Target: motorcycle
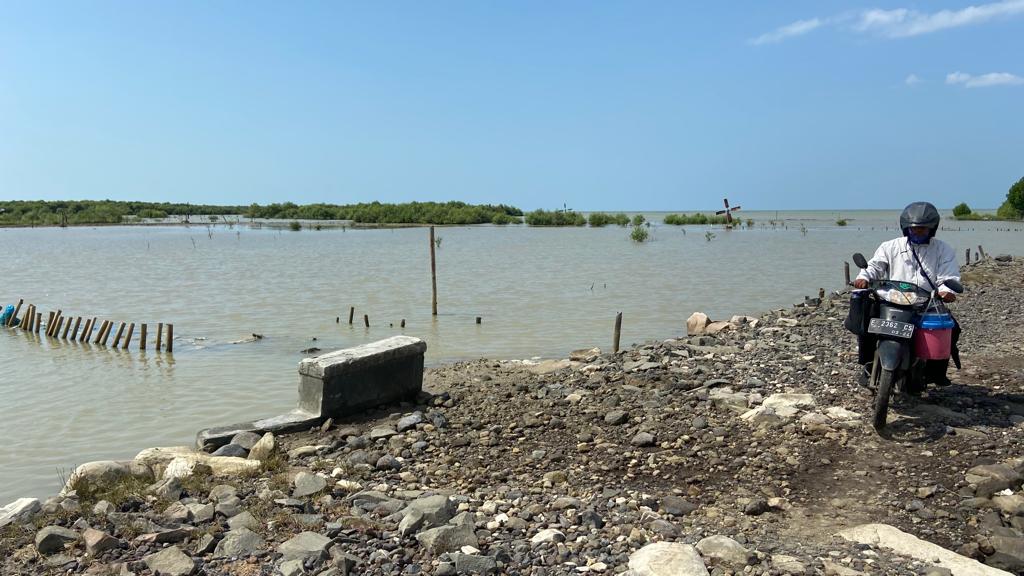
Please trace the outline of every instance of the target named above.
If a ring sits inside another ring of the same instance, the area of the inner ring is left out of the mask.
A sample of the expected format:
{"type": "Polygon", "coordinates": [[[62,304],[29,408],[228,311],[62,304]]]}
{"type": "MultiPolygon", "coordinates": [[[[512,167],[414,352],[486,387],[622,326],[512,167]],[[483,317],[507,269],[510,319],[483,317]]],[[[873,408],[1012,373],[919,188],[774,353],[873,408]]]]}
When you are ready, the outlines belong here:
{"type": "MultiPolygon", "coordinates": [[[[912,393],[924,390],[925,367],[928,360],[945,360],[950,357],[952,329],[955,325],[951,315],[936,290],[930,291],[910,282],[887,280],[869,282],[869,287],[857,296],[869,298],[865,309],[871,310],[865,332],[877,341],[868,382],[868,386],[874,390],[873,425],[877,431],[883,430],[886,424],[889,404],[893,393],[912,393]]],[[[941,284],[956,294],[964,290],[959,282],[951,279],[941,284]]],[[[854,263],[862,269],[867,267],[867,261],[861,253],[853,254],[854,263]]]]}

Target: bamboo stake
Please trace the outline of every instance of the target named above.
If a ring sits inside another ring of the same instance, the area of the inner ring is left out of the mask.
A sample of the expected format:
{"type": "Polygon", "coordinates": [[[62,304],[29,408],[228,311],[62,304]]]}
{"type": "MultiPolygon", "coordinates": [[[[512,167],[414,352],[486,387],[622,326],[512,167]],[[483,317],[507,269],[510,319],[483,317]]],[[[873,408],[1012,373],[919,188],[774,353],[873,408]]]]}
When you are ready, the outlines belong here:
{"type": "Polygon", "coordinates": [[[61,335],[61,339],[67,340],[66,339],[72,325],[72,318],[68,317],[61,335]]]}
{"type": "Polygon", "coordinates": [[[622,312],[618,312],[616,316],[615,322],[613,342],[613,353],[617,353],[619,351],[621,328],[622,316],[622,312]]]}
{"type": "Polygon", "coordinates": [[[851,285],[850,276],[850,267],[849,262],[844,262],[844,275],[845,285],[851,285]]]}
{"type": "Polygon", "coordinates": [[[167,328],[166,351],[171,354],[173,347],[173,324],[167,324],[167,328]]]}
{"type": "Polygon", "coordinates": [[[7,326],[13,326],[14,322],[18,315],[20,311],[23,304],[23,299],[19,299],[17,304],[13,315],[8,319],[7,326]]]}
{"type": "Polygon", "coordinates": [[[119,326],[114,339],[113,346],[116,349],[118,346],[121,338],[124,332],[126,326],[125,322],[119,322],[119,326]]]}
{"type": "Polygon", "coordinates": [[[55,318],[54,325],[50,331],[49,335],[55,338],[59,337],[61,329],[63,325],[65,318],[59,309],[55,318]]]}
{"type": "Polygon", "coordinates": [[[102,339],[100,343],[105,346],[106,346],[109,339],[110,333],[112,331],[114,323],[113,321],[108,321],[106,329],[104,332],[102,339]]]}
{"type": "Polygon", "coordinates": [[[27,330],[29,325],[29,319],[31,316],[31,311],[32,305],[30,304],[26,311],[25,315],[23,316],[21,321],[20,326],[23,330],[27,330]]]}
{"type": "Polygon", "coordinates": [[[122,349],[127,350],[133,334],[135,326],[135,323],[130,323],[126,337],[124,341],[122,349]]]}
{"type": "Polygon", "coordinates": [[[94,316],[92,319],[87,320],[82,334],[79,339],[81,343],[82,342],[88,343],[90,339],[97,320],[94,316]]]}
{"type": "Polygon", "coordinates": [[[965,262],[966,264],[970,264],[970,248],[968,248],[966,249],[965,258],[965,262]]]}
{"type": "Polygon", "coordinates": [[[404,318],[401,320],[400,327],[404,329],[406,325],[406,321],[404,318]]]}
{"type": "Polygon", "coordinates": [[[31,332],[36,332],[38,323],[37,320],[41,315],[39,314],[35,305],[31,305],[28,329],[31,332]]]}
{"type": "Polygon", "coordinates": [[[348,321],[349,325],[353,325],[354,310],[355,310],[353,305],[350,309],[348,321]]]}
{"type": "Polygon", "coordinates": [[[46,335],[49,335],[50,329],[51,329],[53,325],[53,321],[55,317],[55,312],[50,312],[48,313],[47,322],[47,326],[46,335]]]}
{"type": "Polygon", "coordinates": [[[70,339],[74,342],[77,338],[78,332],[82,318],[81,316],[76,318],[70,339]]]}
{"type": "Polygon", "coordinates": [[[370,326],[368,318],[368,315],[364,314],[364,323],[366,328],[369,328],[370,326]]]}
{"type": "Polygon", "coordinates": [[[35,333],[40,333],[42,322],[42,312],[36,312],[36,316],[35,320],[34,329],[35,333]]]}
{"type": "Polygon", "coordinates": [[[434,226],[431,226],[429,235],[430,245],[431,270],[432,284],[432,315],[437,316],[437,292],[436,273],[435,250],[435,235],[434,226]]]}
{"type": "Polygon", "coordinates": [[[111,321],[105,320],[102,323],[94,341],[96,344],[100,343],[104,335],[110,322],[111,321]]]}
{"type": "Polygon", "coordinates": [[[475,323],[479,325],[480,324],[482,323],[482,317],[476,317],[475,319],[475,323]]]}
{"type": "Polygon", "coordinates": [[[978,246],[978,251],[980,254],[982,259],[986,259],[987,255],[981,245],[978,246]]]}
{"type": "Polygon", "coordinates": [[[140,329],[140,337],[139,350],[146,350],[147,330],[147,323],[142,323],[140,329]]]}
{"type": "Polygon", "coordinates": [[[163,323],[158,323],[156,338],[155,348],[158,352],[161,347],[162,341],[163,323]]]}

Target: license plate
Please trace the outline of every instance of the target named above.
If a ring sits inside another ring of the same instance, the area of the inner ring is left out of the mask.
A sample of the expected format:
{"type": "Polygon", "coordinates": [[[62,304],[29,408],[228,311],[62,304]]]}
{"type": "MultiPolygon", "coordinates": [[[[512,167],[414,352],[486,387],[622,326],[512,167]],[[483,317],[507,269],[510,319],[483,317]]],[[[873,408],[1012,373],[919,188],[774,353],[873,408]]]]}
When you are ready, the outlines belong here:
{"type": "Polygon", "coordinates": [[[915,326],[909,323],[891,320],[885,320],[877,318],[872,318],[869,323],[868,332],[871,333],[891,336],[899,338],[910,339],[913,334],[915,326]]]}

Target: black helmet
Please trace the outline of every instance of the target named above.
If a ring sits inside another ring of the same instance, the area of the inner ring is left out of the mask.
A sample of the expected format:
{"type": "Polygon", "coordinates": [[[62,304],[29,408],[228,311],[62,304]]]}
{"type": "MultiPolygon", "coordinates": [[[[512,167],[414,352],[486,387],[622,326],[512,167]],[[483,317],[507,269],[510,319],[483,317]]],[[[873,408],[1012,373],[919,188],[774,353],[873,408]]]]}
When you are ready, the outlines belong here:
{"type": "Polygon", "coordinates": [[[940,218],[939,212],[934,205],[928,202],[915,202],[908,205],[903,211],[900,216],[899,223],[904,236],[909,236],[909,227],[922,226],[929,228],[929,237],[934,237],[939,226],[940,218]]]}

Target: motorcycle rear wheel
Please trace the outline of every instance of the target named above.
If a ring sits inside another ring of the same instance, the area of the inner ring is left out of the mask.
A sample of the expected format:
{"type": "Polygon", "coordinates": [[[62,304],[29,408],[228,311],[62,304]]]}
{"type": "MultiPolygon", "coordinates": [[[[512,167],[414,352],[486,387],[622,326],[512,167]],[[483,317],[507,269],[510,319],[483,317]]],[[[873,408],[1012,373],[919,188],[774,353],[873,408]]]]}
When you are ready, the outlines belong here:
{"type": "Polygon", "coordinates": [[[893,370],[879,368],[878,381],[874,401],[874,412],[873,425],[877,432],[884,429],[886,425],[888,408],[893,389],[895,377],[893,370]]]}

